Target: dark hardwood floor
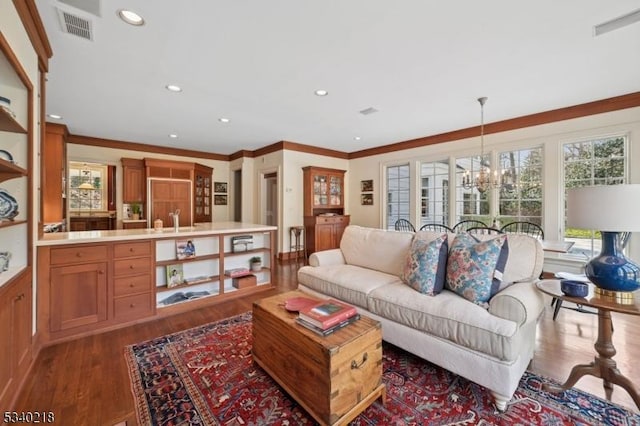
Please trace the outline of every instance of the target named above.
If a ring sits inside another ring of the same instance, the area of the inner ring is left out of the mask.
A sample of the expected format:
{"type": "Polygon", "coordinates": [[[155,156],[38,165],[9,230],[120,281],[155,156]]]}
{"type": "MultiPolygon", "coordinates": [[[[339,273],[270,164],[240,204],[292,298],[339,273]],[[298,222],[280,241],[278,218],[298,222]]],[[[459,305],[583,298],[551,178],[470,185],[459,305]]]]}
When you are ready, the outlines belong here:
{"type": "MultiPolygon", "coordinates": [[[[251,310],[252,302],[257,299],[296,288],[296,263],[277,265],[274,272],[276,289],[186,313],[44,348],[40,353],[19,396],[16,409],[20,411],[54,411],[57,424],[68,426],[77,425],[113,425],[125,421],[128,426],[136,424],[128,374],[123,352],[125,346],[203,324],[251,310]]],[[[597,337],[597,316],[562,309],[556,321],[552,321],[552,309],[548,306],[539,323],[538,337],[535,357],[530,366],[530,371],[564,382],[574,364],[591,362],[595,354],[593,346],[597,337]]],[[[621,372],[640,387],[640,370],[637,366],[636,356],[640,356],[640,324],[637,317],[613,314],[615,331],[613,337],[617,352],[615,359],[621,372]]],[[[602,381],[592,377],[583,377],[576,387],[604,398],[602,381]]],[[[615,386],[612,401],[634,411],[639,411],[624,389],[615,386]]]]}

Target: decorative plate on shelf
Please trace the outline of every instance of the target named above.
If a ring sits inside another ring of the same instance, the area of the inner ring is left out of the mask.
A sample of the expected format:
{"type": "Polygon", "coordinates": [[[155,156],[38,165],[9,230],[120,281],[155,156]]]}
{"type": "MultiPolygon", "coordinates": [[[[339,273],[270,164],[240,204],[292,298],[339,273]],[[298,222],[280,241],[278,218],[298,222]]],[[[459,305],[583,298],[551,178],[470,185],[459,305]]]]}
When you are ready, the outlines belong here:
{"type": "Polygon", "coordinates": [[[18,214],[18,204],[15,198],[5,190],[0,188],[0,220],[6,219],[13,220],[18,214]]]}
{"type": "Polygon", "coordinates": [[[0,149],[0,159],[2,159],[8,161],[12,163],[14,162],[13,157],[11,153],[5,150],[0,149]]]}

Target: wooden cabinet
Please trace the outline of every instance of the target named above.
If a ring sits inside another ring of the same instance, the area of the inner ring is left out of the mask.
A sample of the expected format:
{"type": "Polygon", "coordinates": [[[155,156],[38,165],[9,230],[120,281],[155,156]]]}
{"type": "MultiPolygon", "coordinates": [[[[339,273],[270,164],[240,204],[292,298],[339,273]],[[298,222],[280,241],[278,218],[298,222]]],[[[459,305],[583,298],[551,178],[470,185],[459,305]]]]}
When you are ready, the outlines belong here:
{"type": "MultiPolygon", "coordinates": [[[[2,193],[0,225],[0,252],[11,252],[11,258],[7,269],[0,272],[0,406],[5,411],[11,409],[24,380],[31,361],[32,345],[32,273],[33,221],[34,213],[32,198],[34,192],[33,179],[33,163],[37,121],[35,113],[40,112],[38,94],[34,89],[38,82],[29,81],[29,76],[40,77],[39,72],[31,62],[37,59],[29,49],[29,41],[24,32],[0,32],[0,94],[11,101],[9,107],[0,109],[0,150],[5,151],[0,159],[0,186],[2,193]],[[14,52],[10,44],[11,40],[19,40],[19,52],[14,52]],[[24,64],[19,62],[19,58],[27,60],[24,64]]],[[[3,12],[12,10],[8,3],[2,6],[3,12]]]]}
{"type": "Polygon", "coordinates": [[[98,244],[79,244],[38,248],[38,279],[42,284],[38,305],[38,326],[44,341],[54,341],[87,334],[111,327],[124,322],[145,318],[153,315],[155,311],[154,282],[154,247],[151,241],[129,241],[109,242],[98,244]]]}
{"type": "Polygon", "coordinates": [[[307,249],[308,253],[336,248],[338,248],[345,228],[349,224],[350,218],[348,215],[337,215],[335,216],[306,216],[304,219],[305,230],[307,239],[307,249]]]}
{"type": "MultiPolygon", "coordinates": [[[[57,342],[116,328],[155,317],[171,315],[211,305],[227,298],[273,288],[271,268],[275,250],[275,230],[258,227],[250,231],[244,229],[237,231],[189,234],[185,231],[179,239],[160,235],[155,238],[111,241],[81,244],[44,245],[38,247],[38,314],[38,334],[42,344],[57,342]],[[262,270],[255,272],[256,285],[241,289],[234,287],[232,278],[224,274],[225,270],[249,266],[249,259],[254,256],[262,256],[262,270]],[[233,252],[231,237],[240,235],[253,237],[253,248],[240,252],[233,252]],[[190,239],[195,244],[196,256],[178,260],[176,246],[190,239]],[[184,282],[174,288],[167,285],[167,269],[177,267],[182,268],[184,282]]],[[[3,326],[9,322],[9,312],[2,302],[16,297],[15,291],[5,298],[4,288],[0,288],[0,340],[12,335],[12,329],[3,330],[3,326]]],[[[30,323],[19,326],[29,332],[23,336],[31,336],[31,295],[25,291],[21,299],[30,300],[21,307],[30,311],[19,317],[27,319],[30,323]]],[[[14,353],[16,347],[0,344],[0,357],[14,353]]],[[[1,364],[0,369],[0,382],[10,372],[1,364]]]]}
{"type": "Polygon", "coordinates": [[[144,204],[146,201],[146,175],[144,161],[140,159],[121,158],[121,162],[123,167],[123,203],[139,203],[144,204]]]}
{"type": "Polygon", "coordinates": [[[212,175],[213,169],[202,165],[196,164],[194,170],[194,193],[193,197],[194,201],[194,223],[211,222],[212,194],[212,175]]]}
{"type": "Polygon", "coordinates": [[[7,407],[15,396],[15,392],[26,375],[31,360],[32,348],[31,340],[32,308],[31,272],[30,271],[0,289],[0,361],[0,406],[7,407]]]}
{"type": "Polygon", "coordinates": [[[308,166],[303,168],[303,184],[304,196],[303,201],[304,221],[307,251],[309,254],[318,251],[336,248],[338,247],[345,228],[349,223],[349,216],[344,215],[344,179],[345,171],[334,169],[308,166]]]}
{"type": "Polygon", "coordinates": [[[113,303],[114,320],[118,322],[143,318],[153,315],[155,311],[155,298],[152,292],[153,288],[153,272],[154,268],[152,256],[153,252],[151,240],[140,242],[117,243],[113,246],[114,251],[113,272],[114,270],[113,292],[114,296],[113,303]]]}
{"type": "Polygon", "coordinates": [[[180,221],[180,226],[189,226],[193,223],[211,222],[212,216],[212,177],[213,169],[203,165],[195,163],[145,158],[144,163],[146,171],[146,177],[151,179],[150,185],[151,189],[150,200],[152,204],[148,210],[151,215],[151,221],[160,218],[166,226],[172,226],[172,218],[167,214],[179,208],[181,210],[180,221]],[[187,188],[178,181],[190,181],[191,186],[187,188]],[[178,182],[170,185],[171,181],[178,182]]]}
{"type": "Polygon", "coordinates": [[[45,138],[41,148],[41,159],[42,219],[44,224],[65,222],[66,214],[66,157],[66,139],[68,136],[67,127],[57,124],[47,123],[45,138]]]}
{"type": "Polygon", "coordinates": [[[51,313],[49,331],[53,333],[73,329],[89,330],[107,320],[108,314],[107,306],[108,292],[107,282],[108,272],[108,265],[107,261],[108,251],[107,245],[80,245],[78,246],[52,249],[50,254],[52,267],[50,273],[50,303],[51,313]]]}
{"type": "Polygon", "coordinates": [[[88,216],[84,217],[70,217],[70,231],[79,231],[102,230],[109,230],[114,229],[113,222],[112,218],[104,216],[88,216]]]}
{"type": "Polygon", "coordinates": [[[334,169],[308,166],[303,168],[304,212],[304,216],[313,216],[324,213],[329,213],[344,214],[344,175],[347,171],[334,169]]]}

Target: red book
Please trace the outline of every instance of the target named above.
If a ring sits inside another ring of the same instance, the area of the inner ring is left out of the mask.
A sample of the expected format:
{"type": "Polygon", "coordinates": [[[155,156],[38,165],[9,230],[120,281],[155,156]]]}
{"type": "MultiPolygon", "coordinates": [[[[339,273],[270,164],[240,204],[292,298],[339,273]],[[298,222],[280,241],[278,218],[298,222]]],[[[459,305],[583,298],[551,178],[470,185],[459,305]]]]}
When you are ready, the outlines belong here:
{"type": "Polygon", "coordinates": [[[327,299],[301,309],[298,316],[305,321],[318,327],[324,330],[329,328],[356,315],[357,315],[357,310],[352,306],[340,301],[333,299],[327,299]]]}

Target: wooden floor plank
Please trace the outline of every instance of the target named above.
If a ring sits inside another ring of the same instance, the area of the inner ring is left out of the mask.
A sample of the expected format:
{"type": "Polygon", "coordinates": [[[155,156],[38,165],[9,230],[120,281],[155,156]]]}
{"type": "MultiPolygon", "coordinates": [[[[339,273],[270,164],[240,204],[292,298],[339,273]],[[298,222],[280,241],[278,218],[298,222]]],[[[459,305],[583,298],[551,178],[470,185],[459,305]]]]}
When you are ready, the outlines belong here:
{"type": "MultiPolygon", "coordinates": [[[[296,288],[296,263],[277,265],[274,270],[276,289],[209,307],[137,325],[44,348],[35,363],[15,407],[19,411],[55,411],[57,425],[104,425],[111,426],[124,421],[130,426],[135,424],[135,413],[124,353],[125,346],[197,326],[251,310],[253,300],[296,288]]],[[[592,362],[595,354],[593,346],[597,337],[597,316],[562,308],[556,321],[552,321],[552,310],[549,305],[539,321],[535,355],[530,367],[530,371],[564,382],[574,364],[592,362]]],[[[637,360],[640,355],[640,322],[637,317],[613,313],[614,329],[613,340],[617,350],[615,358],[622,373],[640,387],[640,371],[637,367],[637,360]]],[[[583,377],[576,387],[604,398],[603,381],[591,377],[583,377]]],[[[638,410],[626,391],[616,386],[613,393],[613,401],[634,411],[638,410]]]]}

